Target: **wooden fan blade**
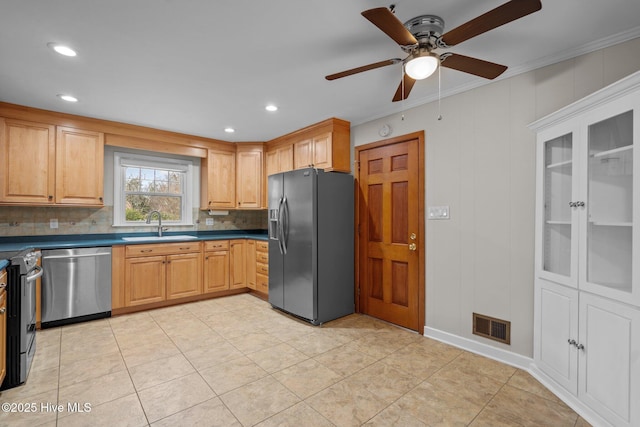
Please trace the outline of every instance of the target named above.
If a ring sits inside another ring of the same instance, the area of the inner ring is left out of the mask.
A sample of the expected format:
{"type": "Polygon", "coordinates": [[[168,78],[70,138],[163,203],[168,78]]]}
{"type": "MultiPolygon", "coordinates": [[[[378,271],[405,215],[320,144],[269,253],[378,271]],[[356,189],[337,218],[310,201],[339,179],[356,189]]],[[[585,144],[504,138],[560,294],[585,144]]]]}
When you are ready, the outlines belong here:
{"type": "Polygon", "coordinates": [[[451,30],[444,34],[441,39],[447,46],[453,46],[488,31],[515,20],[542,9],[540,0],[512,0],[451,30]]]}
{"type": "Polygon", "coordinates": [[[412,78],[405,74],[404,74],[403,78],[404,84],[401,82],[394,96],[392,101],[395,102],[403,100],[408,98],[410,92],[416,81],[412,78]],[[403,86],[404,88],[404,95],[403,92],[403,86]]]}
{"type": "Polygon", "coordinates": [[[404,26],[402,22],[398,20],[390,10],[384,7],[380,7],[364,11],[362,15],[376,26],[401,46],[405,46],[417,44],[418,42],[415,38],[404,26]]]}
{"type": "Polygon", "coordinates": [[[475,58],[457,54],[445,54],[445,58],[441,62],[441,66],[454,69],[489,79],[494,79],[504,72],[508,67],[506,66],[486,61],[475,58]]]}
{"type": "Polygon", "coordinates": [[[382,61],[375,63],[355,68],[341,72],[329,75],[325,77],[328,80],[333,80],[348,76],[370,70],[390,65],[400,62],[400,59],[389,59],[391,60],[382,61]]]}

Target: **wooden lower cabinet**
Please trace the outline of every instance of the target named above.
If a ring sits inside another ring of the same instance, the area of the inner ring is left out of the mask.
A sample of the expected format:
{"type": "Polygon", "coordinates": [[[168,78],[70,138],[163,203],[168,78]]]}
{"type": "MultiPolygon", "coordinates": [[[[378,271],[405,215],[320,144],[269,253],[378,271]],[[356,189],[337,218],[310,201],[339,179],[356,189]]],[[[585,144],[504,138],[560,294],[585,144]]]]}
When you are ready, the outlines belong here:
{"type": "Polygon", "coordinates": [[[166,268],[165,263],[167,259],[163,256],[151,256],[149,257],[142,257],[130,258],[125,261],[125,306],[129,306],[153,303],[166,300],[166,268]]]}
{"type": "Polygon", "coordinates": [[[178,243],[126,245],[112,247],[112,309],[118,314],[131,311],[131,307],[144,311],[145,306],[155,307],[167,305],[167,301],[185,299],[189,301],[210,296],[216,293],[227,292],[220,295],[227,295],[247,288],[258,291],[264,294],[268,294],[268,242],[254,239],[234,239],[178,243]]]}
{"type": "Polygon", "coordinates": [[[237,289],[247,287],[246,274],[245,251],[245,239],[239,239],[235,240],[230,240],[230,289],[237,289]]]}
{"type": "Polygon", "coordinates": [[[175,243],[159,245],[133,245],[125,247],[124,302],[125,307],[155,303],[167,300],[175,299],[198,295],[202,293],[202,256],[201,243],[175,243]]]}
{"type": "Polygon", "coordinates": [[[7,278],[6,271],[2,270],[0,273],[0,384],[2,384],[6,374],[6,337],[7,315],[6,292],[5,288],[7,283],[7,278]]]}
{"type": "Polygon", "coordinates": [[[166,283],[167,295],[167,299],[175,299],[202,294],[202,255],[199,253],[189,253],[187,254],[179,254],[167,256],[166,283]]]}
{"type": "Polygon", "coordinates": [[[255,262],[256,278],[256,290],[266,294],[268,294],[268,241],[260,241],[256,240],[256,258],[255,262]]]}
{"type": "Polygon", "coordinates": [[[256,240],[247,240],[245,250],[246,248],[246,261],[245,259],[246,267],[246,277],[247,287],[255,291],[256,287],[256,240]]]}
{"type": "Polygon", "coordinates": [[[229,290],[230,277],[229,273],[230,261],[229,240],[222,241],[206,241],[204,251],[204,293],[229,290]]]}

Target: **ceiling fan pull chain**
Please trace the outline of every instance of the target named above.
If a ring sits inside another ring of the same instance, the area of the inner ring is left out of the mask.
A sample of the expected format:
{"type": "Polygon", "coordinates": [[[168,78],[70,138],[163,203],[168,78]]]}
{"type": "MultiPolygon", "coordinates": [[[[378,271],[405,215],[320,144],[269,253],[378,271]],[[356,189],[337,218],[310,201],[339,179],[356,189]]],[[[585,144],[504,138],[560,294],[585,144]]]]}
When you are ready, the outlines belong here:
{"type": "Polygon", "coordinates": [[[404,98],[405,89],[404,85],[405,83],[404,79],[405,75],[405,68],[404,70],[405,65],[403,61],[401,68],[401,97],[402,108],[401,121],[404,121],[405,117],[404,115],[405,105],[405,96],[404,98]]]}
{"type": "Polygon", "coordinates": [[[441,68],[439,65],[438,70],[438,114],[439,112],[437,120],[442,120],[441,109],[441,68]]]}

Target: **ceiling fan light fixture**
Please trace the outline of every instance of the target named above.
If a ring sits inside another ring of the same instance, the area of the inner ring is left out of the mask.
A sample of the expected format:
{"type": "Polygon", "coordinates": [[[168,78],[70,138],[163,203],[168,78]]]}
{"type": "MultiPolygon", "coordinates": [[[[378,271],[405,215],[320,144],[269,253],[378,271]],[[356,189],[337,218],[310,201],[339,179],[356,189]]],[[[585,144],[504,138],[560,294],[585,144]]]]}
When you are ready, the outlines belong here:
{"type": "Polygon", "coordinates": [[[422,80],[432,75],[436,70],[439,64],[439,60],[437,56],[429,52],[421,52],[414,55],[414,57],[405,64],[405,71],[408,76],[415,80],[422,80]]]}
{"type": "Polygon", "coordinates": [[[74,50],[67,46],[58,44],[51,42],[53,43],[49,43],[46,45],[58,53],[65,56],[73,57],[77,55],[77,54],[74,50]]]}

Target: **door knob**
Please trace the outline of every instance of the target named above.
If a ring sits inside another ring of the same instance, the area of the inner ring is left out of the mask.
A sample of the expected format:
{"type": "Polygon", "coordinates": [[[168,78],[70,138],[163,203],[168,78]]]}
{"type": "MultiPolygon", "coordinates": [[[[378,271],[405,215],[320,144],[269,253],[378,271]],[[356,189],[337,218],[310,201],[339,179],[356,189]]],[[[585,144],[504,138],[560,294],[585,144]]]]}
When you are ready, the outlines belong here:
{"type": "Polygon", "coordinates": [[[417,237],[415,233],[411,233],[410,238],[412,240],[416,240],[417,237]]]}
{"type": "Polygon", "coordinates": [[[409,250],[411,251],[415,251],[417,247],[415,243],[411,243],[410,245],[409,243],[409,250]]]}

